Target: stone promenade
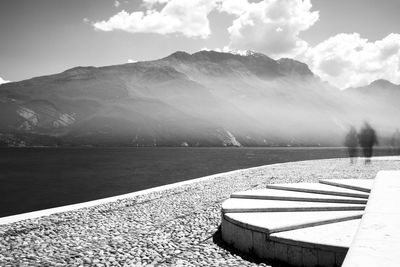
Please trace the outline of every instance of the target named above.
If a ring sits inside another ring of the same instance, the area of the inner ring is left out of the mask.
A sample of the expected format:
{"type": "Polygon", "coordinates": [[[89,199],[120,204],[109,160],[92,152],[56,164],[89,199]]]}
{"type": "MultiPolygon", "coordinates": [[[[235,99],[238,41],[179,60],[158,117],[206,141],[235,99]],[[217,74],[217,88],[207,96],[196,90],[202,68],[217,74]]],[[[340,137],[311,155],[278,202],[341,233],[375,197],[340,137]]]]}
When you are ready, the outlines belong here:
{"type": "Polygon", "coordinates": [[[263,188],[266,184],[279,183],[316,182],[320,179],[339,178],[373,178],[379,170],[400,170],[400,159],[382,158],[373,161],[371,165],[365,166],[360,159],[357,164],[351,165],[348,159],[336,159],[298,162],[264,166],[215,176],[211,179],[162,191],[134,197],[96,206],[0,226],[0,266],[179,266],[270,266],[242,255],[226,247],[221,241],[218,229],[221,219],[221,203],[234,192],[255,188],[263,188]]]}

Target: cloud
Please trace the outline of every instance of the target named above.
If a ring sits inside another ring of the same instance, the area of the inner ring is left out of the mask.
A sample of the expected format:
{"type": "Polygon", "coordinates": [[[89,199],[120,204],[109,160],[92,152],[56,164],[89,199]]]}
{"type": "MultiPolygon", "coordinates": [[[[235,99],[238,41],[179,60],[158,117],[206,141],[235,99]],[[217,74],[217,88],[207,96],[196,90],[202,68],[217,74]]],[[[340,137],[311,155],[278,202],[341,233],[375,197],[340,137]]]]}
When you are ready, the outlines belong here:
{"type": "Polygon", "coordinates": [[[348,34],[341,33],[327,39],[314,47],[309,48],[305,54],[298,58],[304,61],[309,65],[313,72],[323,79],[340,88],[363,86],[377,79],[386,79],[395,83],[400,83],[400,34],[393,33],[380,40],[373,42],[361,37],[358,33],[348,34]]]}
{"type": "Polygon", "coordinates": [[[129,59],[126,61],[129,63],[134,63],[139,62],[137,60],[129,59]]]}
{"type": "Polygon", "coordinates": [[[134,33],[146,33],[169,34],[181,34],[187,37],[194,37],[207,38],[211,33],[209,25],[208,15],[216,6],[216,0],[145,0],[144,3],[149,8],[145,11],[136,11],[129,13],[124,10],[106,20],[93,23],[94,28],[101,31],[110,31],[119,30],[134,33]],[[155,3],[163,5],[160,11],[154,8],[155,3]]]}
{"type": "Polygon", "coordinates": [[[361,37],[358,33],[348,34],[340,33],[312,47],[299,37],[300,32],[307,30],[319,20],[319,12],[311,11],[312,5],[310,0],[265,0],[251,3],[247,0],[223,0],[218,8],[220,12],[225,12],[236,17],[228,29],[230,36],[230,44],[222,50],[253,50],[264,53],[275,58],[284,57],[293,57],[307,63],[313,72],[323,79],[340,88],[346,88],[352,86],[364,86],[377,79],[386,79],[395,83],[400,83],[400,34],[393,33],[380,40],[373,42],[361,37]]]}
{"type": "Polygon", "coordinates": [[[0,77],[0,84],[2,84],[10,82],[11,81],[5,80],[4,79],[0,77]]]}
{"type": "Polygon", "coordinates": [[[181,34],[187,37],[194,37],[207,38],[211,33],[208,16],[212,10],[217,10],[234,16],[232,24],[228,29],[230,37],[229,48],[235,50],[253,50],[265,53],[271,56],[279,57],[296,55],[304,51],[307,47],[307,43],[298,37],[299,33],[308,29],[319,19],[318,11],[311,11],[312,6],[310,0],[264,0],[251,3],[247,0],[143,0],[144,11],[136,11],[129,13],[123,10],[106,20],[93,23],[95,29],[103,31],[110,31],[119,30],[134,33],[181,34]]]}
{"type": "Polygon", "coordinates": [[[245,53],[246,49],[263,53],[274,58],[291,57],[307,63],[312,71],[323,79],[340,88],[365,85],[376,79],[386,79],[400,84],[400,35],[393,33],[382,39],[374,42],[369,41],[356,33],[350,34],[338,34],[312,47],[304,40],[299,37],[300,33],[309,29],[319,20],[319,11],[312,11],[311,0],[259,0],[255,1],[247,0],[142,0],[143,11],[135,11],[130,13],[124,10],[103,21],[94,22],[84,19],[85,23],[91,23],[96,30],[103,31],[114,31],[118,30],[133,33],[153,33],[165,35],[174,34],[182,35],[191,38],[208,38],[211,33],[208,16],[213,10],[230,15],[232,22],[228,29],[229,39],[224,47],[215,51],[245,53]]]}
{"type": "Polygon", "coordinates": [[[159,4],[163,5],[161,4],[165,4],[171,1],[169,0],[143,0],[143,3],[145,7],[149,8],[153,8],[155,5],[159,4]]]}
{"type": "Polygon", "coordinates": [[[246,11],[250,5],[251,4],[247,1],[249,0],[223,0],[219,3],[221,4],[218,6],[219,11],[229,13],[227,14],[231,14],[239,16],[245,13],[246,13],[246,11]]]}
{"type": "Polygon", "coordinates": [[[312,5],[310,0],[266,0],[251,3],[246,0],[224,0],[219,8],[220,11],[236,16],[232,24],[228,29],[230,36],[230,41],[229,46],[233,49],[245,50],[249,49],[264,53],[273,57],[291,57],[304,52],[308,48],[308,43],[298,37],[300,33],[310,28],[319,18],[319,13],[316,11],[311,11],[312,5]]]}
{"type": "Polygon", "coordinates": [[[119,7],[121,3],[119,1],[115,0],[114,2],[114,6],[117,7],[119,7]]]}

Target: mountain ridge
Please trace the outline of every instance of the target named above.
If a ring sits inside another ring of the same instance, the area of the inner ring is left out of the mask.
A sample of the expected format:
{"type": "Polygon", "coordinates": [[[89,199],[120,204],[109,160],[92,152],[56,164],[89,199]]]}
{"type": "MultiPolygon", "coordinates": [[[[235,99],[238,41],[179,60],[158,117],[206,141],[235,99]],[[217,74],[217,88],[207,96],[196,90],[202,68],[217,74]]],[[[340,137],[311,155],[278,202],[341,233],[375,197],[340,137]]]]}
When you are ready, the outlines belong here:
{"type": "MultiPolygon", "coordinates": [[[[244,55],[212,51],[201,51],[191,54],[182,51],[178,51],[160,59],[100,67],[78,66],[59,73],[0,85],[0,113],[0,144],[7,146],[19,144],[28,145],[61,145],[181,146],[224,146],[339,145],[345,128],[351,124],[357,124],[366,114],[375,121],[381,121],[368,107],[380,108],[374,98],[378,96],[382,103],[388,95],[365,94],[356,89],[345,93],[323,82],[302,62],[285,58],[276,60],[259,53],[249,52],[244,55]]],[[[378,114],[382,117],[385,112],[397,112],[396,98],[378,114]]],[[[389,131],[389,119],[380,126],[389,131]]],[[[378,82],[377,88],[385,82],[378,82]]]]}

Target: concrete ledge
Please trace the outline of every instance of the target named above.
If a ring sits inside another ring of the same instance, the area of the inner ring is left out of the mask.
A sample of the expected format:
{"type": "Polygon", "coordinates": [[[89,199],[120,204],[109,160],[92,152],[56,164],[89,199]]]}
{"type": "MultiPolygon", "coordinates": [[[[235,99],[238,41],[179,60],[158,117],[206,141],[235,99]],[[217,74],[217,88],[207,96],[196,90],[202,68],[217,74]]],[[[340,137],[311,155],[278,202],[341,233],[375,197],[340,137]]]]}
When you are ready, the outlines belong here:
{"type": "Polygon", "coordinates": [[[368,199],[368,193],[363,193],[358,191],[345,188],[339,187],[318,183],[299,183],[295,184],[273,184],[267,185],[267,188],[283,190],[301,192],[318,194],[322,194],[340,196],[359,198],[363,198],[368,199]]]}
{"type": "Polygon", "coordinates": [[[275,189],[260,189],[258,190],[253,190],[233,193],[230,197],[233,198],[256,199],[273,200],[293,201],[314,202],[339,203],[363,204],[367,204],[367,200],[358,198],[342,196],[335,196],[331,195],[310,193],[291,191],[287,191],[275,189]]]}
{"type": "Polygon", "coordinates": [[[372,179],[322,179],[318,181],[320,182],[319,183],[345,188],[368,193],[370,192],[373,186],[374,180],[372,179]]]}
{"type": "Polygon", "coordinates": [[[358,204],[340,203],[311,202],[301,201],[291,201],[269,200],[247,199],[231,198],[222,203],[222,211],[223,213],[264,212],[284,212],[313,211],[335,211],[358,210],[365,210],[365,205],[358,204]]]}
{"type": "Polygon", "coordinates": [[[358,219],[362,218],[363,212],[361,211],[313,211],[311,212],[278,212],[256,213],[224,213],[224,219],[236,225],[256,231],[269,234],[292,230],[339,222],[358,219]]]}
{"type": "Polygon", "coordinates": [[[342,253],[346,253],[350,246],[361,220],[360,218],[351,220],[341,221],[329,224],[317,225],[313,227],[309,227],[276,233],[271,234],[271,240],[278,241],[282,243],[310,248],[316,248],[329,251],[342,253]]]}

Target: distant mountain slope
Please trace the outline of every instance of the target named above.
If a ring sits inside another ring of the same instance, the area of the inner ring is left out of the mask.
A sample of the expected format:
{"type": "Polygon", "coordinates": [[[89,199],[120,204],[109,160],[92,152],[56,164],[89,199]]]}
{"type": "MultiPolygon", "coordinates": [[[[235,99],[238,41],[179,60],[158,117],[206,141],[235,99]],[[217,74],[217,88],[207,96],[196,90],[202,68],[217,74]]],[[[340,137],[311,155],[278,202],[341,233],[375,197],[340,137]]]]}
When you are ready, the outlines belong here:
{"type": "Polygon", "coordinates": [[[387,100],[391,100],[389,99],[394,96],[397,97],[400,95],[400,85],[397,85],[383,79],[379,79],[381,80],[376,80],[366,86],[354,88],[348,88],[346,91],[349,93],[358,93],[367,96],[383,98],[387,98],[387,100]]]}
{"type": "Polygon", "coordinates": [[[206,146],[315,145],[339,145],[347,125],[359,123],[365,116],[379,122],[379,126],[387,129],[398,123],[398,119],[385,119],[383,124],[381,118],[387,112],[398,112],[399,95],[396,87],[379,80],[366,88],[353,88],[342,92],[323,82],[311,72],[306,64],[290,59],[274,60],[262,54],[249,52],[246,56],[210,51],[201,51],[193,54],[177,52],[158,60],[103,67],[77,67],[58,74],[0,85],[0,145],[92,145],[157,146],[206,146]]]}
{"type": "Polygon", "coordinates": [[[396,85],[386,80],[377,80],[366,86],[355,88],[349,88],[344,91],[346,99],[352,99],[353,110],[357,110],[357,114],[360,114],[359,119],[369,120],[374,122],[374,126],[378,129],[382,136],[389,136],[394,132],[396,128],[400,128],[400,85],[396,85]]]}

